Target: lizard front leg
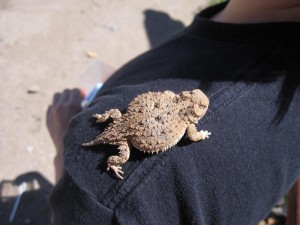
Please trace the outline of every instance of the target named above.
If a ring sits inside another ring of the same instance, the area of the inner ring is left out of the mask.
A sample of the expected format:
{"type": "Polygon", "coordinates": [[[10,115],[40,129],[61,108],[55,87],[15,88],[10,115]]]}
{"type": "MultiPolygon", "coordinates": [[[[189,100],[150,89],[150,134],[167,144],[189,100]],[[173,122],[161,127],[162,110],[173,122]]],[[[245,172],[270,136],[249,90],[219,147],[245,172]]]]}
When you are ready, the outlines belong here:
{"type": "Polygon", "coordinates": [[[210,132],[201,130],[199,133],[197,130],[195,124],[189,124],[187,128],[187,132],[188,136],[191,141],[198,141],[203,140],[209,138],[209,134],[210,136],[211,134],[210,132]]]}
{"type": "Polygon", "coordinates": [[[121,165],[123,164],[129,159],[130,153],[130,147],[128,142],[124,142],[117,148],[120,150],[118,156],[110,156],[107,161],[108,166],[107,169],[108,170],[112,169],[117,177],[120,179],[123,179],[122,175],[125,174],[123,173],[121,165]]]}
{"type": "Polygon", "coordinates": [[[109,110],[102,114],[94,114],[93,117],[97,119],[96,122],[104,122],[110,118],[110,117],[114,119],[119,118],[123,117],[122,116],[121,112],[117,109],[113,109],[109,110]]]}

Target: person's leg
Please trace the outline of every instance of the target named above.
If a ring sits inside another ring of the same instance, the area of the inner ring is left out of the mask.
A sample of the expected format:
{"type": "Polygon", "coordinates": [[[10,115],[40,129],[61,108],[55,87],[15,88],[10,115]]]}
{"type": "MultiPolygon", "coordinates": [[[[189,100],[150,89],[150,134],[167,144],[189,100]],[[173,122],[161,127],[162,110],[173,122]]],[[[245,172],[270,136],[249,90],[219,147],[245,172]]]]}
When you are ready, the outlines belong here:
{"type": "Polygon", "coordinates": [[[291,189],[290,189],[288,197],[289,202],[288,209],[288,213],[287,218],[286,225],[300,225],[300,178],[299,178],[291,189]]]}
{"type": "Polygon", "coordinates": [[[82,110],[81,105],[81,100],[83,99],[84,95],[83,91],[76,89],[71,90],[67,89],[60,93],[56,93],[53,98],[52,104],[48,108],[46,117],[47,127],[51,138],[55,146],[56,150],[56,155],[54,159],[55,174],[55,178],[56,182],[60,179],[63,174],[63,141],[64,136],[68,128],[71,118],[82,110]]]}

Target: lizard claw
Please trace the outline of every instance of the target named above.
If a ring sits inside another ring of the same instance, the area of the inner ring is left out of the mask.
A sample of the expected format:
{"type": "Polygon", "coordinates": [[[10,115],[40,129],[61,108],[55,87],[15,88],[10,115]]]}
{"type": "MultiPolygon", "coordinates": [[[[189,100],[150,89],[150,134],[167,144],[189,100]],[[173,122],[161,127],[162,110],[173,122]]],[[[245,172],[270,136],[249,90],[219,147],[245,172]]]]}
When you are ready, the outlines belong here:
{"type": "Polygon", "coordinates": [[[120,179],[124,179],[123,178],[121,175],[125,174],[124,173],[121,169],[123,168],[119,166],[109,165],[108,166],[107,171],[110,169],[112,169],[117,177],[120,179]]]}
{"type": "Polygon", "coordinates": [[[209,135],[211,135],[211,132],[201,130],[200,133],[201,133],[203,137],[203,141],[204,140],[209,138],[209,135]]]}
{"type": "Polygon", "coordinates": [[[98,123],[105,122],[105,117],[100,114],[94,114],[93,117],[96,118],[96,122],[98,123]]]}

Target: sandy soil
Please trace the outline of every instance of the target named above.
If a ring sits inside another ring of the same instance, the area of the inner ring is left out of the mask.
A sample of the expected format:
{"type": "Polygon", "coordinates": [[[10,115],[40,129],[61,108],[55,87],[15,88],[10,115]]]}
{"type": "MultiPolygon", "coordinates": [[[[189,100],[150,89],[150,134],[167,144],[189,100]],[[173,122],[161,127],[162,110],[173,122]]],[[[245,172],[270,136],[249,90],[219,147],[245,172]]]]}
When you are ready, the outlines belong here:
{"type": "MultiPolygon", "coordinates": [[[[0,162],[0,181],[13,179],[34,170],[47,178],[50,182],[54,181],[53,165],[54,147],[47,132],[45,124],[45,113],[53,94],[66,88],[78,86],[78,78],[89,66],[91,59],[85,54],[90,51],[96,52],[99,59],[115,68],[119,67],[132,58],[150,48],[149,35],[145,28],[145,10],[150,10],[156,19],[152,20],[160,26],[159,19],[176,20],[175,24],[189,24],[196,13],[207,4],[205,0],[149,0],[145,1],[133,0],[42,0],[0,0],[0,89],[2,93],[0,97],[1,108],[0,113],[0,149],[1,153],[0,162]],[[37,93],[27,93],[32,91],[37,93]]],[[[156,31],[156,38],[160,39],[159,34],[156,31]]],[[[151,29],[155,28],[156,24],[151,29]]]]}

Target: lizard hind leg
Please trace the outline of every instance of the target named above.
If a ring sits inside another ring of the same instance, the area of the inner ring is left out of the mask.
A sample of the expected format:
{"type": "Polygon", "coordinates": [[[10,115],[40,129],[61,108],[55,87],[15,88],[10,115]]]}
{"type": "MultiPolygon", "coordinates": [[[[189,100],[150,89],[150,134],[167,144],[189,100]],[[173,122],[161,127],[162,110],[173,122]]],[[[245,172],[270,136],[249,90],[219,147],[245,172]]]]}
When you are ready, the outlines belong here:
{"type": "MultiPolygon", "coordinates": [[[[117,109],[112,109],[107,111],[103,114],[94,114],[93,117],[96,118],[96,122],[104,122],[110,118],[110,117],[114,119],[118,119],[122,117],[122,116],[121,112],[117,109]]],[[[107,143],[110,141],[105,138],[105,135],[101,134],[97,136],[95,140],[85,143],[82,144],[82,146],[91,146],[103,143],[107,143]]]]}
{"type": "Polygon", "coordinates": [[[123,179],[122,175],[125,174],[123,173],[121,165],[123,164],[129,159],[130,153],[130,147],[128,142],[124,142],[117,148],[120,150],[118,156],[110,156],[107,161],[108,166],[107,169],[108,170],[112,169],[117,177],[120,179],[123,179]]]}
{"type": "Polygon", "coordinates": [[[109,110],[102,114],[94,114],[93,117],[96,118],[96,122],[103,122],[107,121],[110,117],[114,119],[117,119],[122,117],[122,116],[121,112],[117,109],[113,109],[109,110]]]}

